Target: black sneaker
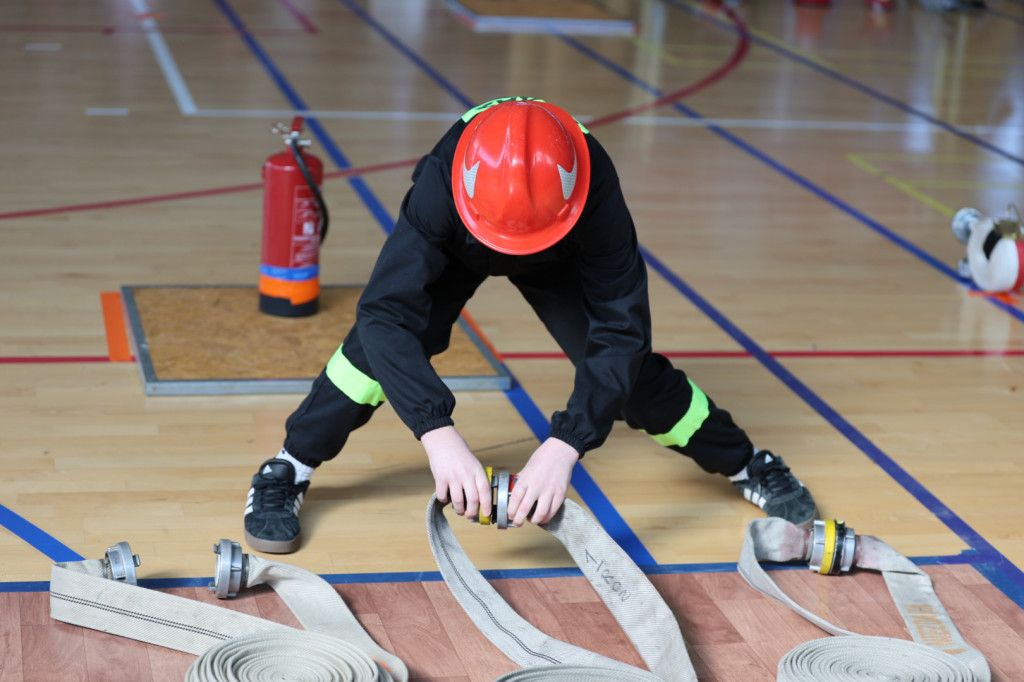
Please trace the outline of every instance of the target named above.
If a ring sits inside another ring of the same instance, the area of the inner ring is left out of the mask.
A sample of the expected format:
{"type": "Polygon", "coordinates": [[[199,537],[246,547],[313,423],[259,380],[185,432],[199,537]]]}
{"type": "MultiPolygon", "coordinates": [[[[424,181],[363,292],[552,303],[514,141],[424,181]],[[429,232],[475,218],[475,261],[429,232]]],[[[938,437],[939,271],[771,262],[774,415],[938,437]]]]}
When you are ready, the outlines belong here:
{"type": "Polygon", "coordinates": [[[756,505],[770,516],[782,518],[800,527],[809,527],[817,517],[816,505],[810,493],[805,487],[790,471],[781,458],[766,450],[757,451],[747,467],[748,479],[733,482],[747,500],[756,505]]]}
{"type": "Polygon", "coordinates": [[[295,469],[289,461],[274,458],[262,463],[260,472],[253,477],[244,514],[245,540],[253,550],[271,553],[290,553],[298,549],[301,541],[298,513],[309,486],[309,480],[294,485],[295,469]]]}

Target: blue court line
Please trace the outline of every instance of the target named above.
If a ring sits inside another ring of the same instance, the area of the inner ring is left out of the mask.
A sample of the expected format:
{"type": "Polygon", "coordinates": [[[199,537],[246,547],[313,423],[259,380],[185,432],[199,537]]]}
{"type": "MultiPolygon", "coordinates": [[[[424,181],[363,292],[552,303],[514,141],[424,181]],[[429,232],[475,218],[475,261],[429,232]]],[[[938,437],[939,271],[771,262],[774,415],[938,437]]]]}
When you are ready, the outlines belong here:
{"type": "MultiPolygon", "coordinates": [[[[280,71],[226,0],[212,0],[219,8],[295,110],[308,112],[309,108],[280,71]]],[[[387,210],[370,189],[365,180],[359,176],[348,176],[347,181],[384,230],[389,233],[394,223],[387,210]]],[[[351,164],[335,143],[317,118],[305,118],[307,125],[339,170],[351,168],[351,164]]]]}
{"type": "MultiPolygon", "coordinates": [[[[995,154],[1024,165],[1024,159],[932,115],[823,65],[815,62],[789,49],[760,37],[746,33],[747,37],[753,42],[788,58],[904,112],[913,115],[995,154]]],[[[735,33],[741,32],[735,25],[712,16],[700,9],[685,5],[675,0],[661,0],[666,4],[686,11],[725,30],[735,33]]]]}
{"type": "MultiPolygon", "coordinates": [[[[618,512],[580,462],[574,466],[570,483],[601,525],[629,556],[634,563],[642,567],[655,565],[658,563],[618,512]]],[[[550,424],[534,402],[508,369],[504,367],[513,381],[513,387],[505,391],[506,395],[526,422],[537,439],[542,442],[546,439],[550,431],[550,424]]]]}
{"type": "MultiPolygon", "coordinates": [[[[641,247],[646,262],[771,372],[910,493],[970,547],[997,558],[978,569],[995,585],[1024,609],[1024,572],[1007,559],[936,497],[837,412],[801,382],[777,360],[758,345],[648,251],[641,247]]],[[[850,206],[774,160],[764,153],[719,126],[708,124],[711,130],[833,204],[864,222],[939,270],[953,274],[951,269],[850,206]]],[[[663,96],[662,92],[572,38],[562,35],[561,39],[635,85],[657,96],[663,96]]],[[[694,110],[676,101],[673,107],[696,120],[705,120],[694,110]]],[[[1024,320],[1024,312],[1003,304],[1004,309],[1009,308],[1019,319],[1024,320]]]]}
{"type": "Polygon", "coordinates": [[[380,34],[385,40],[415,64],[423,71],[438,85],[462,104],[463,111],[452,114],[452,121],[456,120],[462,113],[480,104],[469,98],[453,84],[406,45],[385,27],[377,21],[367,12],[351,0],[338,0],[380,34]]]}
{"type": "MultiPolygon", "coordinates": [[[[726,129],[709,121],[695,110],[679,102],[674,102],[671,106],[691,119],[704,122],[707,129],[747,153],[874,231],[881,236],[959,284],[978,290],[974,284],[961,278],[953,268],[908,240],[902,237],[838,197],[768,155],[726,129]]],[[[658,97],[666,95],[663,91],[651,85],[573,38],[564,35],[559,37],[579,51],[636,86],[658,97]]],[[[992,297],[984,297],[985,301],[1024,322],[1024,310],[992,297]]]]}
{"type": "MultiPolygon", "coordinates": [[[[331,584],[368,584],[422,582],[440,582],[444,579],[439,571],[420,571],[416,572],[391,572],[324,574],[318,576],[331,584]]],[[[480,570],[481,575],[488,580],[561,578],[566,577],[582,577],[583,573],[577,566],[567,567],[480,570]]],[[[732,562],[710,562],[687,564],[667,564],[639,567],[647,575],[703,574],[708,573],[737,573],[737,564],[732,562]]],[[[208,588],[213,581],[212,577],[178,578],[138,579],[139,586],[151,589],[208,588]]],[[[966,551],[961,555],[908,557],[916,566],[977,565],[978,556],[966,551]]],[[[49,590],[49,581],[22,581],[18,582],[0,582],[0,593],[44,592],[49,590]]],[[[761,562],[762,567],[769,571],[784,570],[808,570],[807,564],[793,563],[761,562]]]]}
{"type": "Polygon", "coordinates": [[[1024,573],[953,512],[933,494],[788,370],[775,358],[768,353],[648,251],[642,248],[647,263],[791,390],[914,497],[971,548],[990,558],[983,573],[1008,596],[1024,609],[1024,573]]]}
{"type": "Polygon", "coordinates": [[[49,534],[29,522],[3,505],[0,505],[0,527],[5,528],[18,537],[47,556],[55,562],[76,561],[84,559],[68,547],[49,534]]]}

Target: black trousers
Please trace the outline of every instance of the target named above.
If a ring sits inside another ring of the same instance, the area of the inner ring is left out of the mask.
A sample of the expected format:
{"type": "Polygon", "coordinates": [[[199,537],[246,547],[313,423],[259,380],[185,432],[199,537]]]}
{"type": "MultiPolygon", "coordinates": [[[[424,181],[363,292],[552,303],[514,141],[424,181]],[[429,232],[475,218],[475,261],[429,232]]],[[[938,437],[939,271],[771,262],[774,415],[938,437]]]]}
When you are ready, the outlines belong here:
{"type": "MultiPolygon", "coordinates": [[[[285,450],[311,467],[338,456],[351,432],[369,422],[376,406],[352,402],[328,377],[325,368],[315,380],[309,393],[286,421],[285,450]]],[[[561,267],[508,278],[517,287],[573,364],[583,357],[589,324],[584,311],[584,296],[579,278],[572,268],[561,267]]],[[[644,358],[638,377],[621,417],[632,429],[641,429],[653,436],[668,433],[687,413],[693,399],[693,389],[685,374],[662,355],[652,352],[644,358]]],[[[753,455],[753,446],[745,431],[736,425],[728,412],[718,408],[708,396],[708,415],[685,444],[668,444],[670,448],[691,458],[706,472],[731,475],[741,470],[753,455]]],[[[448,348],[452,328],[466,303],[485,278],[453,263],[431,288],[434,304],[424,342],[431,357],[448,348]]],[[[369,377],[374,378],[357,331],[353,326],[343,343],[342,351],[346,359],[369,377]]]]}

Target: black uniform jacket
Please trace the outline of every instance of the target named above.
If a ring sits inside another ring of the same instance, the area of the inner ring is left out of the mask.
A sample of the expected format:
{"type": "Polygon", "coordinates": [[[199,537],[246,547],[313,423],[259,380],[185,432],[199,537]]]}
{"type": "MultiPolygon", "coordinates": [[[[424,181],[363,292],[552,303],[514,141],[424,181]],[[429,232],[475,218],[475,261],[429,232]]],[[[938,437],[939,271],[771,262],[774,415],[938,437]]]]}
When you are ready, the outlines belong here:
{"type": "Polygon", "coordinates": [[[541,298],[530,301],[541,317],[557,320],[560,305],[582,321],[568,335],[547,325],[575,362],[574,388],[565,408],[552,416],[550,435],[567,442],[583,454],[603,443],[631,392],[644,356],[650,352],[650,319],[646,268],[638,248],[636,233],[611,159],[591,134],[586,134],[591,160],[591,179],[586,208],[569,234],[553,246],[537,254],[513,256],[496,252],[479,243],[466,229],[455,208],[451,184],[453,158],[458,139],[466,124],[460,119],[415,167],[412,186],[404,198],[396,225],[386,241],[358,306],[356,328],[371,372],[395,410],[418,439],[425,432],[453,423],[454,396],[430,365],[429,356],[443,349],[431,347],[442,323],[444,345],[450,334],[451,323],[464,301],[487,276],[523,277],[543,282],[544,273],[575,273],[562,301],[557,287],[541,298]],[[454,276],[465,284],[450,285],[454,276]]]}

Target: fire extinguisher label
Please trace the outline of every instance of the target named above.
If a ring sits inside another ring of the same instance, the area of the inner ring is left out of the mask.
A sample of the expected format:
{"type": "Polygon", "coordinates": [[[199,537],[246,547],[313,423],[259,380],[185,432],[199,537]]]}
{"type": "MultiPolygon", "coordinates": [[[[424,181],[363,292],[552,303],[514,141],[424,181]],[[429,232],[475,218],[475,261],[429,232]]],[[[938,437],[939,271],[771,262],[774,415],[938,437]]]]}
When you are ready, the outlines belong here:
{"type": "Polygon", "coordinates": [[[292,234],[289,264],[294,268],[303,268],[316,265],[318,261],[320,242],[320,218],[316,202],[308,186],[301,185],[294,188],[294,192],[292,212],[292,234]]]}

